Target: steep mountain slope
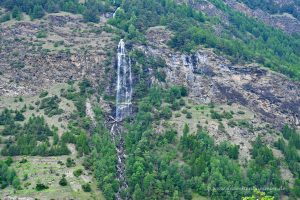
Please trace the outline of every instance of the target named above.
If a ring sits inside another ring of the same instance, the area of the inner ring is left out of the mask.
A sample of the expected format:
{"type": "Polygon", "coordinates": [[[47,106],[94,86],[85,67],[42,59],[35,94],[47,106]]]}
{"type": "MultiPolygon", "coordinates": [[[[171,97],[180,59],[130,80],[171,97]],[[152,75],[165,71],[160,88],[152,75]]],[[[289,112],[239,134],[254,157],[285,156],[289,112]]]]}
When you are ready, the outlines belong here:
{"type": "Polygon", "coordinates": [[[132,0],[128,1],[36,1],[34,5],[22,0],[16,4],[12,0],[0,1],[1,8],[0,41],[0,145],[2,173],[0,180],[1,191],[0,198],[15,199],[19,197],[47,199],[239,199],[256,194],[254,187],[277,199],[300,199],[300,134],[300,102],[299,35],[288,35],[298,32],[297,1],[289,1],[295,10],[292,19],[284,22],[273,14],[286,12],[280,1],[274,2],[275,10],[247,1],[221,1],[217,0],[197,1],[132,0]],[[122,88],[127,102],[115,101],[122,88]],[[126,112],[116,115],[116,111],[121,112],[120,106],[126,106],[126,112]],[[128,92],[127,84],[133,85],[133,92],[128,92]],[[132,76],[124,78],[129,71],[132,76]],[[265,24],[255,20],[260,18],[265,24]],[[125,41],[124,47],[121,38],[125,41]]]}
{"type": "Polygon", "coordinates": [[[1,85],[1,94],[6,96],[36,93],[37,88],[45,87],[57,83],[66,82],[69,80],[78,80],[86,76],[91,80],[99,80],[104,71],[104,67],[96,67],[104,62],[107,54],[114,50],[111,40],[111,34],[105,32],[104,24],[94,25],[88,25],[79,21],[82,19],[78,16],[62,13],[60,14],[48,15],[44,20],[32,22],[31,21],[3,23],[1,27],[1,70],[2,74],[1,85]]]}
{"type": "Polygon", "coordinates": [[[298,33],[300,32],[299,26],[300,24],[300,11],[299,2],[288,1],[284,1],[264,2],[265,6],[255,5],[248,1],[245,1],[246,5],[241,4],[237,2],[232,1],[228,0],[230,1],[225,2],[231,7],[249,16],[254,17],[274,27],[281,29],[289,34],[298,33]],[[274,8],[265,8],[271,5],[274,8]],[[245,6],[248,5],[249,7],[245,6]]]}
{"type": "Polygon", "coordinates": [[[167,63],[171,67],[166,72],[166,79],[168,83],[188,86],[190,94],[195,101],[206,103],[211,101],[218,102],[237,102],[244,106],[248,106],[252,109],[265,120],[274,125],[280,127],[287,122],[299,127],[299,83],[292,83],[287,79],[255,64],[242,66],[236,65],[225,59],[216,55],[211,51],[206,49],[202,49],[195,53],[189,55],[174,53],[167,46],[163,38],[166,33],[165,29],[160,27],[148,30],[148,38],[149,44],[144,51],[156,57],[160,56],[164,57],[167,63]],[[148,47],[155,47],[153,49],[148,47]]]}
{"type": "MultiPolygon", "coordinates": [[[[300,12],[299,3],[291,1],[245,1],[227,0],[223,2],[230,7],[235,10],[239,11],[247,16],[255,18],[265,23],[274,27],[282,30],[289,34],[299,33],[300,29],[299,12],[300,12]]],[[[215,16],[224,18],[228,20],[226,17],[226,13],[223,12],[213,4],[213,1],[182,1],[187,2],[191,4],[195,8],[205,13],[210,16],[215,16]]]]}

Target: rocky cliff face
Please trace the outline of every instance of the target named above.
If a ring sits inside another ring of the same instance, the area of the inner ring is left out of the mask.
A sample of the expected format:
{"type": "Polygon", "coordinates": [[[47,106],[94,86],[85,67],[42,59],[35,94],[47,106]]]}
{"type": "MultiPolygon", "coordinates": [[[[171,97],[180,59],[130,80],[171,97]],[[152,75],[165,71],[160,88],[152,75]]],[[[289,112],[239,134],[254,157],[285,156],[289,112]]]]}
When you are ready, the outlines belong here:
{"type": "Polygon", "coordinates": [[[175,52],[168,48],[165,43],[169,34],[163,27],[153,28],[148,31],[148,38],[150,45],[144,49],[146,53],[155,56],[162,56],[166,61],[168,65],[166,69],[167,79],[170,84],[183,84],[189,87],[193,99],[198,102],[207,103],[212,102],[229,103],[237,103],[248,107],[256,113],[258,118],[262,120],[270,123],[277,127],[281,127],[285,123],[289,123],[299,127],[300,113],[299,107],[300,105],[300,84],[289,81],[286,77],[263,68],[256,64],[246,65],[235,65],[222,56],[218,56],[211,51],[206,49],[201,49],[194,54],[188,55],[175,52]]]}

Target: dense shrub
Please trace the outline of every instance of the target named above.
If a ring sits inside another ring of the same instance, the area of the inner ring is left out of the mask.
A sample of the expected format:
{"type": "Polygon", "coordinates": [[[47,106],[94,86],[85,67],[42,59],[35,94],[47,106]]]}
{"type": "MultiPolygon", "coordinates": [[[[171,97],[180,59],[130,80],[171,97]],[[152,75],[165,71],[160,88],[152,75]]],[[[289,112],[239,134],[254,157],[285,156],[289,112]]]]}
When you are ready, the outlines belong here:
{"type": "Polygon", "coordinates": [[[59,185],[63,186],[67,186],[68,183],[64,175],[60,180],[59,183],[59,185]]]}
{"type": "Polygon", "coordinates": [[[17,189],[20,189],[20,182],[19,178],[18,178],[15,170],[10,166],[11,162],[11,159],[7,159],[6,161],[0,160],[0,185],[1,189],[5,188],[10,185],[17,189]]]}
{"type": "MultiPolygon", "coordinates": [[[[43,117],[36,117],[34,116],[29,118],[28,122],[27,122],[22,126],[17,124],[13,121],[6,125],[5,126],[3,132],[2,130],[2,135],[14,135],[14,142],[7,143],[1,151],[2,155],[9,155],[13,156],[20,155],[32,155],[51,156],[55,156],[69,154],[70,152],[68,148],[65,143],[59,143],[59,138],[57,138],[57,134],[52,130],[51,130],[43,117]],[[49,139],[52,135],[54,140],[53,146],[49,144],[49,139]]],[[[6,119],[10,115],[6,113],[6,119]]]]}
{"type": "Polygon", "coordinates": [[[40,191],[45,190],[49,188],[48,186],[42,183],[37,183],[36,186],[35,190],[36,189],[38,191],[40,191]]]}
{"type": "Polygon", "coordinates": [[[85,183],[87,184],[83,184],[82,187],[83,191],[86,192],[91,192],[91,187],[89,183],[85,183]]]}
{"type": "Polygon", "coordinates": [[[63,113],[64,112],[60,107],[59,109],[59,104],[61,101],[58,96],[54,95],[56,96],[51,97],[47,97],[43,99],[42,99],[40,104],[39,109],[44,109],[45,114],[50,117],[54,116],[55,115],[59,115],[63,113]]]}
{"type": "Polygon", "coordinates": [[[172,110],[168,107],[163,107],[161,111],[160,116],[165,119],[170,119],[172,116],[172,110]]]}
{"type": "Polygon", "coordinates": [[[68,167],[74,167],[76,164],[74,160],[70,158],[67,158],[66,165],[68,167]]]}
{"type": "Polygon", "coordinates": [[[79,177],[83,172],[83,170],[82,169],[78,169],[73,172],[74,176],[79,177]]]}

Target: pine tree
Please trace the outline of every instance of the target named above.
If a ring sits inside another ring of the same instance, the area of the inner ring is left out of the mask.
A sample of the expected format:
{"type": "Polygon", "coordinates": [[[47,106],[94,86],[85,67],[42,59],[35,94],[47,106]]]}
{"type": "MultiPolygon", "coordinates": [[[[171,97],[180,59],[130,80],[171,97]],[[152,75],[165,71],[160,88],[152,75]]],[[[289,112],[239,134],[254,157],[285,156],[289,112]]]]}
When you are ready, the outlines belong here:
{"type": "Polygon", "coordinates": [[[92,22],[97,23],[99,22],[99,18],[97,10],[94,8],[88,8],[84,11],[83,15],[84,21],[87,22],[92,22]]]}
{"type": "Polygon", "coordinates": [[[183,131],[183,134],[186,135],[188,134],[190,130],[188,124],[185,123],[183,131]]]}
{"type": "Polygon", "coordinates": [[[12,11],[12,18],[14,18],[19,21],[22,19],[22,14],[20,8],[19,8],[16,6],[15,5],[12,11]]]}
{"type": "Polygon", "coordinates": [[[33,9],[33,12],[29,15],[34,19],[42,18],[43,17],[45,13],[44,10],[41,5],[35,5],[33,9]]]}
{"type": "Polygon", "coordinates": [[[136,183],[135,189],[133,195],[133,200],[143,200],[144,199],[144,195],[139,185],[137,184],[136,183]]]}

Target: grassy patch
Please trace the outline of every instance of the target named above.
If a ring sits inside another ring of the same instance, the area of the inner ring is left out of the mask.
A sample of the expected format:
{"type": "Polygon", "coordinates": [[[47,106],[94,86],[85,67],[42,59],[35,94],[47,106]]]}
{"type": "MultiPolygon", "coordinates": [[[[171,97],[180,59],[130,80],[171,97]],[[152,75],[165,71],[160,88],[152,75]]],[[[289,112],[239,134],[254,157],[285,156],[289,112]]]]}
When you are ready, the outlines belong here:
{"type": "Polygon", "coordinates": [[[46,115],[42,109],[39,109],[39,105],[41,101],[40,95],[44,96],[47,92],[49,97],[58,96],[60,100],[58,104],[59,108],[64,111],[63,115],[68,115],[74,111],[75,107],[72,101],[65,98],[61,98],[60,94],[62,90],[68,88],[68,85],[64,83],[65,84],[57,84],[51,87],[46,89],[34,96],[11,97],[4,96],[0,97],[0,106],[1,104],[0,111],[1,111],[5,108],[16,110],[20,110],[24,109],[25,104],[27,109],[23,113],[26,119],[25,123],[32,114],[36,115],[43,116],[48,124],[50,126],[55,125],[58,129],[58,134],[61,135],[65,131],[66,131],[65,127],[67,127],[68,121],[60,115],[55,115],[50,117],[46,115]]]}
{"type": "Polygon", "coordinates": [[[237,126],[239,121],[249,121],[248,124],[254,118],[254,114],[246,108],[235,104],[229,105],[199,104],[194,104],[185,99],[186,105],[171,118],[170,123],[176,127],[179,134],[177,135],[181,136],[184,125],[186,122],[190,128],[190,132],[192,133],[196,132],[199,127],[209,127],[217,130],[219,126],[221,120],[224,127],[223,126],[224,133],[231,127],[237,126]],[[189,113],[192,116],[190,117],[185,116],[189,113]],[[242,112],[244,114],[239,114],[242,112]]]}
{"type": "Polygon", "coordinates": [[[18,197],[31,197],[41,199],[57,199],[59,194],[59,199],[71,199],[69,198],[78,199],[104,199],[104,198],[99,190],[95,185],[95,181],[92,176],[87,173],[85,173],[78,177],[73,176],[73,171],[76,170],[82,161],[82,160],[76,158],[76,166],[69,168],[66,167],[64,163],[63,165],[58,161],[66,162],[67,156],[53,157],[34,157],[28,156],[26,158],[27,162],[20,162],[24,157],[16,157],[15,161],[12,165],[16,170],[19,177],[20,177],[21,181],[22,190],[18,190],[14,194],[14,190],[11,186],[1,192],[0,197],[7,195],[18,197]],[[90,183],[93,192],[87,193],[82,190],[81,185],[85,184],[90,183]],[[64,174],[66,175],[66,179],[68,183],[67,186],[63,186],[59,185],[59,181],[64,174]],[[39,183],[43,184],[50,188],[41,191],[37,191],[36,186],[39,183]]]}

